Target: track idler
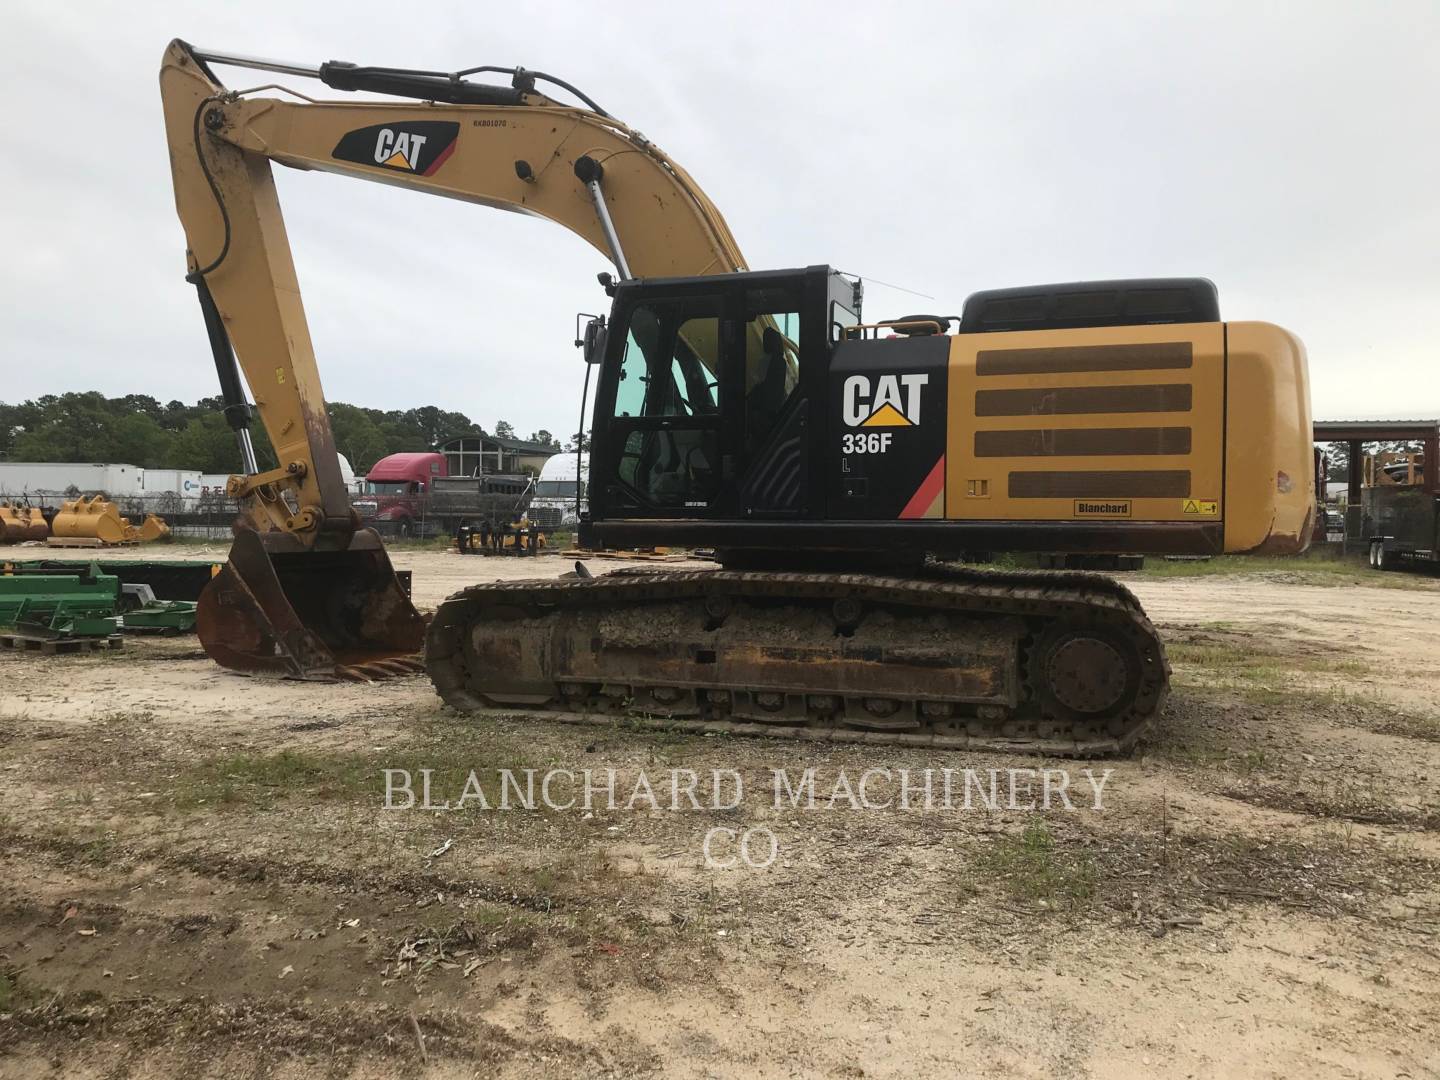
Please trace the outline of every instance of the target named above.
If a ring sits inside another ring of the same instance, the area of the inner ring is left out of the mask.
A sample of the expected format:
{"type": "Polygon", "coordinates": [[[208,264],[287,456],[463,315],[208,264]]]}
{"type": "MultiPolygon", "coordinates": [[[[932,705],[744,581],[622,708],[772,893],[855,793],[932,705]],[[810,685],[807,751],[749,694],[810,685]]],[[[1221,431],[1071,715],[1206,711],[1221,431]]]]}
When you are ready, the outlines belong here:
{"type": "Polygon", "coordinates": [[[345,679],[365,681],[424,671],[420,656],[427,625],[401,586],[378,534],[369,528],[356,531],[346,550],[320,551],[302,548],[288,534],[261,534],[247,528],[237,533],[227,562],[204,589],[197,608],[197,633],[207,654],[221,666],[237,672],[324,681],[345,679]]]}

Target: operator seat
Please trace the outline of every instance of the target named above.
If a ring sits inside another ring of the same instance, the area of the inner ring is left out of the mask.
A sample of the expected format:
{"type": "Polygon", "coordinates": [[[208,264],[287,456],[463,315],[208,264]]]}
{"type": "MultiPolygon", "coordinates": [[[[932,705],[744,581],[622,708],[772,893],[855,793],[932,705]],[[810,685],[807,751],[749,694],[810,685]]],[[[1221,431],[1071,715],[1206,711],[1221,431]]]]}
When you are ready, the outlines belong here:
{"type": "Polygon", "coordinates": [[[762,334],[762,351],[764,370],[760,378],[750,391],[746,403],[747,420],[746,427],[746,443],[749,456],[754,456],[770,433],[787,399],[786,384],[787,367],[782,334],[773,327],[766,327],[762,334]]]}

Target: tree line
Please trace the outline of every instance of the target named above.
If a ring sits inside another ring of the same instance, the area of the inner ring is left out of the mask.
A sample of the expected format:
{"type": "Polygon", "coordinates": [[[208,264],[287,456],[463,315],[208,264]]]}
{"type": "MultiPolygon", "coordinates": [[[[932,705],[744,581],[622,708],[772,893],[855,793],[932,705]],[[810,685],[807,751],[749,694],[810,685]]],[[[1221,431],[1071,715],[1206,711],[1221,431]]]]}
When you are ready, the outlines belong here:
{"type": "MultiPolygon", "coordinates": [[[[95,391],[43,396],[17,404],[0,403],[0,460],[48,462],[109,462],[217,473],[235,472],[239,466],[235,438],[222,414],[220,397],[202,398],[191,406],[176,400],[164,404],[149,395],[132,394],[110,399],[95,391]]],[[[336,445],[358,474],[365,474],[380,458],[396,452],[424,452],[455,436],[488,433],[463,413],[428,406],[403,410],[380,410],[331,401],[327,406],[336,445]]],[[[275,467],[274,452],[257,417],[251,431],[261,469],[275,467]]],[[[530,434],[528,441],[561,449],[561,442],[544,429],[530,434]]],[[[518,438],[512,425],[501,419],[492,434],[504,438],[518,438]]]]}

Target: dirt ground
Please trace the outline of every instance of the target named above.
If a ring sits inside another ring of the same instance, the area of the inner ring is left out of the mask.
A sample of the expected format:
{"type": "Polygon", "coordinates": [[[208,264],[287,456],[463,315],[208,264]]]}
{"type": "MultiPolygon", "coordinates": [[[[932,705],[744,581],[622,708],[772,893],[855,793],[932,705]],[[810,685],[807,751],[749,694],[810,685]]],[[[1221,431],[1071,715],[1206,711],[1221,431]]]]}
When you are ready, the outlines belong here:
{"type": "MultiPolygon", "coordinates": [[[[0,1077],[1087,1076],[1437,1076],[1440,1054],[1440,581],[1383,588],[1297,571],[1127,579],[1165,635],[1176,675],[1167,711],[1133,757],[1097,763],[777,742],[562,725],[515,715],[460,717],[442,708],[424,678],[335,686],[252,680],[220,671],[190,638],[128,640],[123,651],[76,657],[0,655],[0,1077]],[[1075,808],[854,807],[834,790],[871,768],[874,803],[897,795],[899,770],[1020,770],[1070,768],[1075,808]],[[500,770],[591,770],[594,785],[615,769],[618,808],[499,810],[500,770]],[[432,770],[434,802],[455,801],[474,769],[491,809],[385,809],[384,769],[432,770]],[[702,807],[627,807],[641,774],[654,781],[694,769],[702,807]],[[702,845],[713,829],[776,837],[776,859],[763,869],[729,865],[737,844],[716,833],[709,868],[702,845]],[[813,767],[817,807],[775,805],[772,769],[794,780],[813,767]],[[711,805],[710,770],[735,770],[744,788],[737,808],[711,805]],[[1095,811],[1083,770],[1110,774],[1095,811]]],[[[423,609],[469,581],[564,572],[564,559],[489,560],[412,550],[395,554],[423,609]]]]}

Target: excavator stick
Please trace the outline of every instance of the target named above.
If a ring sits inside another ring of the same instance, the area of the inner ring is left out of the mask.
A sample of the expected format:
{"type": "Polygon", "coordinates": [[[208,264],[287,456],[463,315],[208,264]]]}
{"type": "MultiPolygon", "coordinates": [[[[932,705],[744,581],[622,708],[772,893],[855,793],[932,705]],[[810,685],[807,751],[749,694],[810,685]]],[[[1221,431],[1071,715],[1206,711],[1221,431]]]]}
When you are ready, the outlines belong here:
{"type": "Polygon", "coordinates": [[[237,532],[228,561],[202,592],[197,611],[197,633],[207,654],[223,667],[243,673],[321,681],[365,681],[420,672],[426,624],[401,585],[378,535],[371,528],[356,531],[346,551],[303,550],[288,536],[243,529],[237,532]]]}

